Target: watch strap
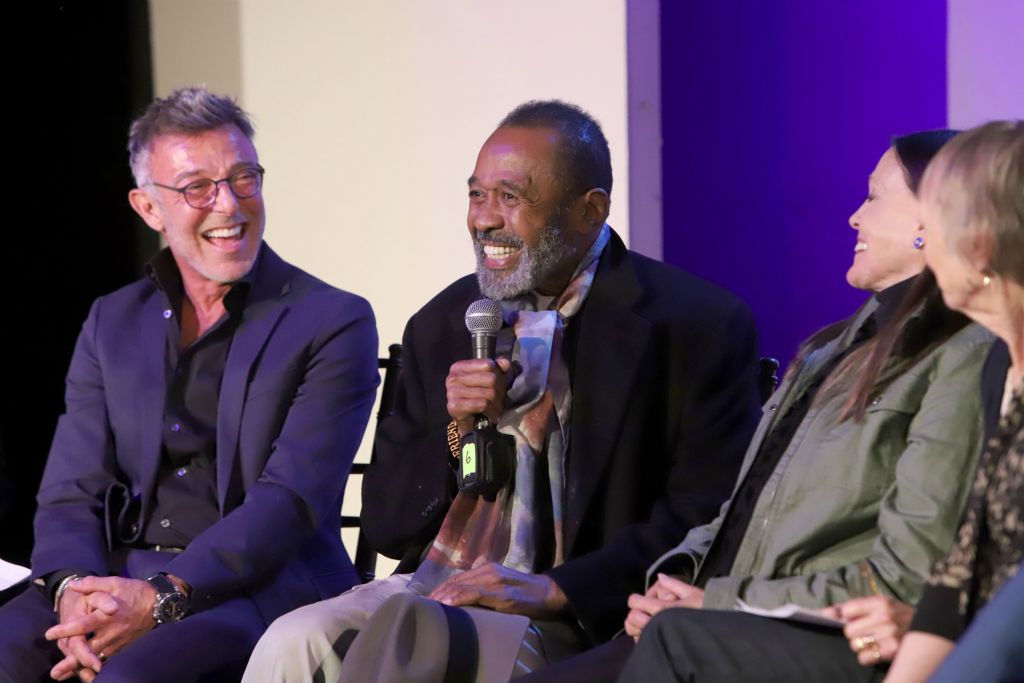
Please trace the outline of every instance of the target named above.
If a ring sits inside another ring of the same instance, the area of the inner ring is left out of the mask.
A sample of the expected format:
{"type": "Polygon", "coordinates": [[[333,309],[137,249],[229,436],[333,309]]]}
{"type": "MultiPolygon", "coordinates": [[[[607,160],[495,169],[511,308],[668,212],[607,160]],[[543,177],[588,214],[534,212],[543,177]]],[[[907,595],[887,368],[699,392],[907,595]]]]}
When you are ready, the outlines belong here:
{"type": "Polygon", "coordinates": [[[145,580],[152,585],[159,595],[175,592],[180,592],[175,584],[163,573],[156,573],[145,580]]]}

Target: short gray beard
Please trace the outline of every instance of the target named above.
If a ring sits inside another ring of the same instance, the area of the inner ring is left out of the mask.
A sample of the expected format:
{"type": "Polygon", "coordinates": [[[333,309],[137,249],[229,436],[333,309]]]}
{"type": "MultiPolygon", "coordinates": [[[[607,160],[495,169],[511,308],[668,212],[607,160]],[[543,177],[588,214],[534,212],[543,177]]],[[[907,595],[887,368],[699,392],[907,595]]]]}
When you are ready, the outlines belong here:
{"type": "Polygon", "coordinates": [[[499,231],[490,232],[478,231],[474,244],[477,261],[477,277],[480,290],[484,296],[493,300],[507,300],[536,289],[543,281],[576,254],[565,238],[564,222],[559,212],[555,213],[541,230],[536,247],[530,248],[515,236],[499,231]],[[484,265],[485,254],[479,238],[484,236],[491,242],[521,247],[521,252],[515,269],[511,271],[492,271],[484,265]]]}

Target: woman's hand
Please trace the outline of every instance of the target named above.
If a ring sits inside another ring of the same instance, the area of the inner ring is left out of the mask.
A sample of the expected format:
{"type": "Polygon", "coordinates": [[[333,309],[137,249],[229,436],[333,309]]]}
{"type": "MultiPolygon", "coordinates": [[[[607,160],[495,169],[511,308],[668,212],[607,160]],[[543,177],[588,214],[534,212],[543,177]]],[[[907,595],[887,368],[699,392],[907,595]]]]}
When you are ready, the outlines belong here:
{"type": "Polygon", "coordinates": [[[822,610],[828,615],[846,622],[844,632],[861,665],[872,665],[885,661],[890,661],[894,658],[901,641],[909,626],[914,613],[914,608],[906,604],[885,596],[874,596],[863,598],[856,598],[822,610]]]}

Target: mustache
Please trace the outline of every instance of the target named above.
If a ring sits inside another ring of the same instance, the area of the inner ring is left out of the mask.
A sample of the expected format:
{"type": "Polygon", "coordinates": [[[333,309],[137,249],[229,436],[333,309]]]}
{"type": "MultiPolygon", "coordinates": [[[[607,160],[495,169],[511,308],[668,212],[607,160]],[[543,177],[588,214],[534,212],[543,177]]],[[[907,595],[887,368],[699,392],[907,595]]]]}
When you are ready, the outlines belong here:
{"type": "Polygon", "coordinates": [[[521,247],[525,244],[522,240],[513,234],[495,231],[487,231],[475,230],[474,237],[477,242],[484,240],[491,243],[517,247],[521,247]]]}

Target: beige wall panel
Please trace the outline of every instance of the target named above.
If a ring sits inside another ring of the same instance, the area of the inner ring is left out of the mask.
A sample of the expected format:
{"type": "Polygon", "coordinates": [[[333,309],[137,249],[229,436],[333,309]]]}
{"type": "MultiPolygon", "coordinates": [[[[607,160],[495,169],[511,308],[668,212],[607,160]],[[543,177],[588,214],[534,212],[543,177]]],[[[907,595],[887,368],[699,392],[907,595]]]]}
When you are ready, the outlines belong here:
{"type": "Polygon", "coordinates": [[[238,0],[150,0],[151,35],[153,56],[154,86],[157,95],[166,95],[175,88],[202,83],[215,92],[230,94],[237,97],[241,94],[241,50],[238,0]]]}
{"type": "Polygon", "coordinates": [[[334,284],[367,296],[377,312],[382,345],[399,340],[406,321],[428,298],[474,266],[465,225],[466,185],[480,144],[507,111],[526,99],[558,97],[577,102],[595,114],[607,129],[616,166],[612,224],[627,235],[626,118],[624,1],[616,0],[561,2],[522,0],[513,4],[462,0],[326,1],[241,0],[242,92],[258,123],[258,147],[267,168],[268,241],[288,259],[334,284]]]}

